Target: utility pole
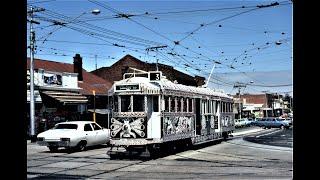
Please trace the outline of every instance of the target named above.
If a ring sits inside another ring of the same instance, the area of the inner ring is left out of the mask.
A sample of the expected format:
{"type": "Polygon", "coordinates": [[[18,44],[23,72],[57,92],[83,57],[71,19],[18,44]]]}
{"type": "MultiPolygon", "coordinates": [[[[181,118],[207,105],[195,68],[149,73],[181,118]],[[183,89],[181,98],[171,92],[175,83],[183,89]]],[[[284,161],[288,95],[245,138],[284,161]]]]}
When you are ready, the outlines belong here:
{"type": "Polygon", "coordinates": [[[95,68],[97,71],[97,55],[95,55],[95,68]]]}
{"type": "Polygon", "coordinates": [[[95,103],[96,99],[96,97],[95,90],[92,90],[94,99],[94,108],[93,117],[93,121],[96,122],[96,110],[95,105],[96,101],[95,103]]]}
{"type": "Polygon", "coordinates": [[[241,102],[240,95],[241,97],[240,92],[241,94],[241,88],[245,88],[246,86],[246,84],[241,83],[237,82],[234,86],[234,88],[238,88],[239,103],[239,119],[241,119],[241,115],[242,111],[241,102]]]}
{"type": "Polygon", "coordinates": [[[41,24],[38,22],[33,20],[33,14],[36,12],[44,11],[46,9],[40,8],[33,8],[32,5],[29,11],[28,10],[28,15],[30,18],[30,20],[28,20],[30,24],[30,134],[31,142],[35,142],[36,141],[35,134],[36,134],[35,129],[35,111],[34,92],[34,63],[33,58],[34,60],[35,42],[35,32],[33,28],[33,23],[37,24],[41,24]]]}

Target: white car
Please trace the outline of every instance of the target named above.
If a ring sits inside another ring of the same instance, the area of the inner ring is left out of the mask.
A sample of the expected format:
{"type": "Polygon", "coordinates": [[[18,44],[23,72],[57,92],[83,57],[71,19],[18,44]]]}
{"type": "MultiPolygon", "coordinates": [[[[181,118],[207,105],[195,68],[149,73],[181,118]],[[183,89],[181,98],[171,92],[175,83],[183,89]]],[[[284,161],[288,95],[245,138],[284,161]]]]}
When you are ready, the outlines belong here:
{"type": "Polygon", "coordinates": [[[50,151],[56,151],[60,147],[71,148],[75,148],[80,151],[84,150],[88,146],[99,145],[108,143],[110,140],[110,129],[105,129],[100,126],[96,123],[91,121],[72,121],[66,122],[56,124],[52,129],[48,130],[37,135],[37,144],[48,147],[50,151]]]}
{"type": "Polygon", "coordinates": [[[238,128],[246,126],[245,121],[244,119],[235,119],[235,128],[238,128]]]}

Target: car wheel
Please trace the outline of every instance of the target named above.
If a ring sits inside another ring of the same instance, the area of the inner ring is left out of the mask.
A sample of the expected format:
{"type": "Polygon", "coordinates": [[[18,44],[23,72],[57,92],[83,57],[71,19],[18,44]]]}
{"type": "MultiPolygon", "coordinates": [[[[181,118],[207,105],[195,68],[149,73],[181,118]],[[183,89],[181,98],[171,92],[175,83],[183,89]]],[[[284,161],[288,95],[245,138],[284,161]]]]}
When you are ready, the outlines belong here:
{"type": "Polygon", "coordinates": [[[84,151],[86,147],[87,142],[85,141],[80,141],[77,146],[77,150],[80,151],[84,151]]]}
{"type": "Polygon", "coordinates": [[[282,129],[286,128],[282,125],[279,127],[282,129]]]}
{"type": "Polygon", "coordinates": [[[266,126],[262,126],[263,129],[266,129],[266,126]]]}
{"type": "Polygon", "coordinates": [[[58,147],[54,146],[48,146],[48,147],[51,153],[52,152],[56,152],[58,149],[58,147]]]}

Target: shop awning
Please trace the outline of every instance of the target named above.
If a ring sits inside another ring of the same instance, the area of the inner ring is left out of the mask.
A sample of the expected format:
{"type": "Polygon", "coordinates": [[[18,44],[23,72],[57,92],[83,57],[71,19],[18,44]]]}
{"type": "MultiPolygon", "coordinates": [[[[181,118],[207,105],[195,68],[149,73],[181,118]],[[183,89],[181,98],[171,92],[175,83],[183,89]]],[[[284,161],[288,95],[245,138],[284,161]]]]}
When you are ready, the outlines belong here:
{"type": "Polygon", "coordinates": [[[42,93],[47,95],[52,98],[53,98],[62,103],[67,104],[86,104],[88,101],[87,97],[82,95],[78,93],[72,92],[54,91],[43,91],[42,93]]]}

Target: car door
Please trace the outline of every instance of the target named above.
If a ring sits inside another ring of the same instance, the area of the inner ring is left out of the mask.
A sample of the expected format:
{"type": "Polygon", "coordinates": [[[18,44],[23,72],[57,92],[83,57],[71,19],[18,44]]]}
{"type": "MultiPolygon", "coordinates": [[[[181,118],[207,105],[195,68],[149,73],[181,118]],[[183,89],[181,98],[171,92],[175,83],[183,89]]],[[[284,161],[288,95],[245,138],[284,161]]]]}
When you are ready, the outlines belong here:
{"type": "Polygon", "coordinates": [[[91,123],[92,126],[94,130],[95,138],[94,140],[95,144],[103,144],[107,143],[107,137],[108,139],[106,131],[103,130],[99,125],[95,123],[91,123]]]}
{"type": "Polygon", "coordinates": [[[84,125],[84,130],[85,138],[87,142],[87,146],[91,146],[95,144],[95,132],[94,132],[92,127],[91,124],[92,123],[88,123],[84,125]]]}

